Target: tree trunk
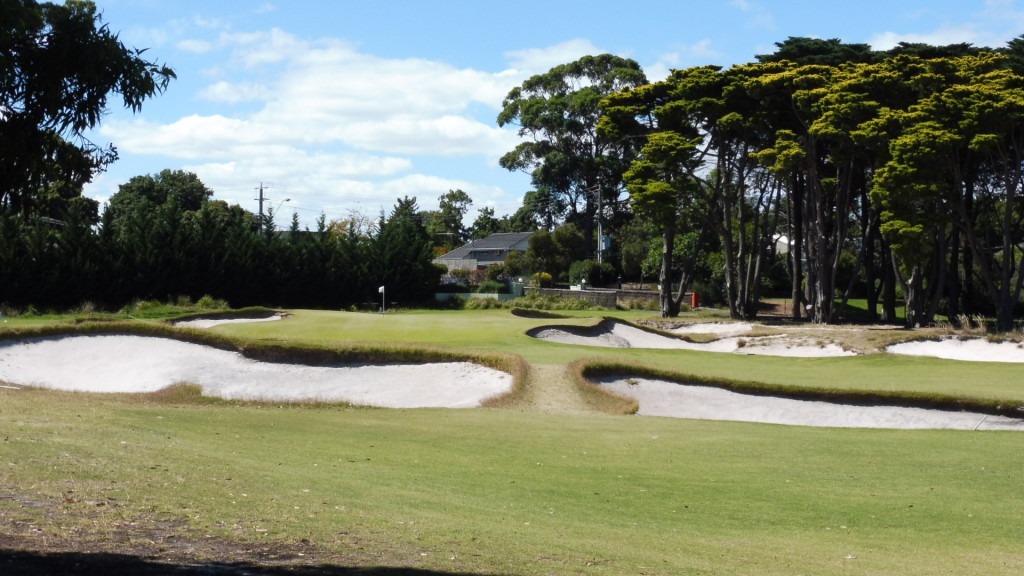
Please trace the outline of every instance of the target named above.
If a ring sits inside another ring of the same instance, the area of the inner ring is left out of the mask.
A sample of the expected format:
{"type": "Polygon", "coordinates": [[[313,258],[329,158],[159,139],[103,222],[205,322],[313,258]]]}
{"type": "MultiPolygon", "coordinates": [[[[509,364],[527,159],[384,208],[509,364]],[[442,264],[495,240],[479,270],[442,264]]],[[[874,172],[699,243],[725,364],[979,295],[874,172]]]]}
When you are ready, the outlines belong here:
{"type": "Polygon", "coordinates": [[[678,316],[679,309],[672,297],[672,280],[673,258],[675,235],[675,225],[672,224],[665,227],[663,234],[662,261],[661,269],[659,274],[660,288],[659,297],[661,317],[666,318],[678,316]]]}
{"type": "Polygon", "coordinates": [[[802,310],[804,303],[804,276],[803,261],[804,257],[803,204],[803,182],[800,176],[795,176],[793,188],[788,199],[788,209],[790,216],[790,248],[789,253],[791,277],[791,297],[793,304],[791,314],[792,320],[798,320],[802,318],[802,310]]]}

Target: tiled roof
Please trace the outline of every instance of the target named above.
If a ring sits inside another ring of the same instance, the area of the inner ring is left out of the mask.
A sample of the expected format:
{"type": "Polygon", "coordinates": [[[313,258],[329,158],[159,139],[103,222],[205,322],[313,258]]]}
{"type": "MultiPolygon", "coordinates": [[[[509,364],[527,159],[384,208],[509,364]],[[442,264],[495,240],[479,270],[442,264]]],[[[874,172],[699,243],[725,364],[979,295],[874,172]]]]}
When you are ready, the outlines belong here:
{"type": "Polygon", "coordinates": [[[508,250],[531,236],[534,232],[517,232],[515,233],[499,233],[493,234],[485,238],[473,241],[450,252],[443,255],[439,259],[451,260],[454,259],[466,259],[470,258],[473,252],[484,250],[508,250]]]}

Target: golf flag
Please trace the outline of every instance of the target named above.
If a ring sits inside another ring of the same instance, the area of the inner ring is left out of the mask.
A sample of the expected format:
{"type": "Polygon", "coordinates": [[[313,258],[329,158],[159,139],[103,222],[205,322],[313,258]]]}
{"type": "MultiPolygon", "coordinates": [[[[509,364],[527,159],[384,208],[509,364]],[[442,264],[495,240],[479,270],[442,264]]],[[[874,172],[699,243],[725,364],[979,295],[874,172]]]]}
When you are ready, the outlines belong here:
{"type": "Polygon", "coordinates": [[[379,293],[383,294],[385,291],[385,285],[384,287],[383,285],[379,287],[378,293],[379,293]]]}

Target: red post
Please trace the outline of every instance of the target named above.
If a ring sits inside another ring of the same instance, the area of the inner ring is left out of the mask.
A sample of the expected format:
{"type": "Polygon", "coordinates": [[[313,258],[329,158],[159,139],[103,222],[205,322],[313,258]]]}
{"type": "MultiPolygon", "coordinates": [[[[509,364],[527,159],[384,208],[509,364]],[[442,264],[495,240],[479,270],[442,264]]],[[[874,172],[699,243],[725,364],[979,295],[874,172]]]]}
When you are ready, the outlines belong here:
{"type": "Polygon", "coordinates": [[[696,310],[700,304],[700,300],[699,293],[695,292],[691,292],[691,309],[696,310]]]}

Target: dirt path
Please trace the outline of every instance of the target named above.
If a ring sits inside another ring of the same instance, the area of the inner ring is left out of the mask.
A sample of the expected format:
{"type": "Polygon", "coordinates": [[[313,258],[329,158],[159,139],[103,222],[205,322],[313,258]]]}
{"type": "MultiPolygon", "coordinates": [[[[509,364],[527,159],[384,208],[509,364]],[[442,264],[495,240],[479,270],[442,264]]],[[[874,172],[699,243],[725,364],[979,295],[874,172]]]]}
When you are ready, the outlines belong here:
{"type": "Polygon", "coordinates": [[[526,404],[529,410],[547,413],[561,413],[570,414],[591,413],[595,411],[587,405],[574,385],[565,365],[539,365],[535,364],[530,366],[530,372],[527,382],[526,404]]]}

